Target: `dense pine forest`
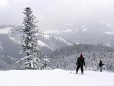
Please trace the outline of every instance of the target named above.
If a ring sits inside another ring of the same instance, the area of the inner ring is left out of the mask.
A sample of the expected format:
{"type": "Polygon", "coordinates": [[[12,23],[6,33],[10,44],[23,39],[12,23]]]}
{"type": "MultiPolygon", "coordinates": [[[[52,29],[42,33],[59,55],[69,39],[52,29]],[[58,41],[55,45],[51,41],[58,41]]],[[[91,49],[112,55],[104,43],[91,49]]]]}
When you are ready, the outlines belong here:
{"type": "Polygon", "coordinates": [[[114,71],[114,48],[101,45],[97,45],[85,44],[75,44],[75,45],[59,49],[60,50],[55,50],[53,53],[48,56],[49,57],[51,61],[50,62],[52,63],[48,64],[53,68],[58,68],[67,69],[74,70],[76,66],[76,61],[80,54],[81,53],[82,53],[85,59],[85,64],[86,62],[85,69],[89,70],[87,69],[91,70],[95,70],[95,71],[99,69],[98,67],[99,61],[100,60],[102,60],[105,65],[103,67],[104,70],[113,71],[114,71]]]}

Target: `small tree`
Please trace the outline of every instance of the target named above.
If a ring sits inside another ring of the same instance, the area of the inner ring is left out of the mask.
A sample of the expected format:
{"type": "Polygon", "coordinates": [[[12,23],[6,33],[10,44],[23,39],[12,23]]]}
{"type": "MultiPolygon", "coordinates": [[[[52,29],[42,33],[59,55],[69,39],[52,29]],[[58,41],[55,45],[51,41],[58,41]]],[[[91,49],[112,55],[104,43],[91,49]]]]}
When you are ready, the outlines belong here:
{"type": "Polygon", "coordinates": [[[43,67],[44,69],[49,68],[51,68],[46,66],[49,66],[50,61],[47,57],[46,55],[44,59],[43,57],[44,64],[43,62],[43,67]]]}
{"type": "Polygon", "coordinates": [[[36,33],[38,33],[38,30],[36,28],[35,22],[36,23],[34,19],[35,19],[35,18],[32,13],[32,11],[30,7],[25,8],[25,11],[23,12],[25,16],[24,19],[24,23],[23,21],[24,26],[21,30],[23,33],[22,44],[22,48],[21,52],[25,52],[26,54],[26,56],[20,60],[23,61],[23,67],[26,69],[35,69],[39,68],[39,65],[38,65],[40,61],[40,59],[38,57],[39,54],[41,54],[41,51],[39,46],[37,42],[38,39],[36,39],[36,33]]]}

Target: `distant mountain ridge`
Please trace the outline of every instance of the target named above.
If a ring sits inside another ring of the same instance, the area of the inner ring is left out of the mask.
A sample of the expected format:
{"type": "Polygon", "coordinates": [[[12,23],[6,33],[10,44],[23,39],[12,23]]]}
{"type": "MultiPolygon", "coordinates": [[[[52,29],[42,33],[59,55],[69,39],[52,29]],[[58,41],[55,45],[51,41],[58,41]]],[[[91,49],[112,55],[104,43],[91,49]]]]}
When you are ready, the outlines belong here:
{"type": "Polygon", "coordinates": [[[52,29],[48,29],[48,30],[43,32],[43,33],[55,35],[63,38],[75,44],[75,43],[84,44],[102,44],[108,46],[114,46],[114,38],[113,40],[114,36],[114,25],[110,25],[109,23],[104,24],[106,23],[103,23],[103,21],[101,22],[97,22],[91,23],[91,21],[88,25],[88,23],[84,25],[79,24],[81,25],[74,24],[70,25],[67,24],[64,28],[65,29],[54,29],[56,30],[52,29]]]}

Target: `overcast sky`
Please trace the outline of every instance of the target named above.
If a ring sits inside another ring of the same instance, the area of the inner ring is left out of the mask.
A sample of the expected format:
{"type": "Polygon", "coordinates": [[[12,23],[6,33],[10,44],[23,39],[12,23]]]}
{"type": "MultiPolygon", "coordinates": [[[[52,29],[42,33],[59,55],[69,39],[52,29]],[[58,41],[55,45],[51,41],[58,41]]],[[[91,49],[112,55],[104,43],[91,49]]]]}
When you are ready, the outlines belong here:
{"type": "Polygon", "coordinates": [[[79,24],[85,24],[93,22],[107,22],[111,24],[113,24],[114,20],[114,0],[0,0],[0,25],[22,25],[23,19],[23,12],[25,7],[31,7],[31,8],[33,11],[34,16],[36,16],[36,20],[39,20],[39,22],[38,24],[40,28],[45,29],[51,29],[55,27],[57,28],[61,28],[60,26],[79,24]]]}

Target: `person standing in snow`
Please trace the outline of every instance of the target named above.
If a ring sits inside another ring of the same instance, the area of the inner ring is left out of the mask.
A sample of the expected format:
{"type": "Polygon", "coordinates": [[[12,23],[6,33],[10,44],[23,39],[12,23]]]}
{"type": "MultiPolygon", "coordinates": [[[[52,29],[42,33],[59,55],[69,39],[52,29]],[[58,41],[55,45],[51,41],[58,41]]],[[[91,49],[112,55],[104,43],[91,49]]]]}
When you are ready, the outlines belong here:
{"type": "Polygon", "coordinates": [[[83,75],[83,67],[85,64],[85,60],[82,54],[80,54],[80,58],[79,56],[76,63],[77,67],[76,70],[76,74],[77,74],[79,69],[81,68],[81,72],[83,75]]]}
{"type": "Polygon", "coordinates": [[[104,64],[103,65],[102,60],[100,60],[99,64],[100,72],[102,72],[102,68],[104,64]]]}

